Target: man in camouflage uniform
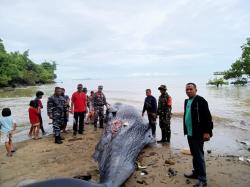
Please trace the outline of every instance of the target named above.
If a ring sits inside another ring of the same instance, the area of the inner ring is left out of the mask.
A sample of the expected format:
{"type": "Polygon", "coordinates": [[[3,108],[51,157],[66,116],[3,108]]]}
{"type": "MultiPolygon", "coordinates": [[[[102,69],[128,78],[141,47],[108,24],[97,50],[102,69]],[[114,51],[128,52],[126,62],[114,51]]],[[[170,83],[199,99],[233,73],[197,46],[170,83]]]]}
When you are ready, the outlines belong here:
{"type": "Polygon", "coordinates": [[[94,94],[93,98],[94,112],[95,112],[94,125],[95,129],[97,128],[97,124],[98,118],[99,116],[99,122],[100,128],[103,128],[104,116],[104,104],[107,107],[108,104],[107,104],[105,95],[103,94],[102,89],[103,91],[103,86],[98,86],[98,91],[94,94]]]}
{"type": "Polygon", "coordinates": [[[170,126],[172,103],[170,102],[172,102],[171,98],[166,91],[167,90],[166,85],[162,85],[157,89],[160,90],[161,94],[159,97],[158,104],[157,115],[159,115],[159,124],[161,129],[162,135],[162,139],[159,141],[156,142],[161,143],[167,142],[168,143],[170,142],[171,132],[170,126]]]}
{"type": "Polygon", "coordinates": [[[68,111],[65,99],[60,95],[62,95],[62,91],[60,87],[56,87],[55,90],[54,95],[48,98],[47,107],[47,112],[50,119],[52,119],[53,129],[53,130],[55,134],[55,143],[60,144],[64,142],[60,141],[64,139],[65,138],[62,138],[60,133],[61,127],[64,123],[64,116],[68,111]]]}

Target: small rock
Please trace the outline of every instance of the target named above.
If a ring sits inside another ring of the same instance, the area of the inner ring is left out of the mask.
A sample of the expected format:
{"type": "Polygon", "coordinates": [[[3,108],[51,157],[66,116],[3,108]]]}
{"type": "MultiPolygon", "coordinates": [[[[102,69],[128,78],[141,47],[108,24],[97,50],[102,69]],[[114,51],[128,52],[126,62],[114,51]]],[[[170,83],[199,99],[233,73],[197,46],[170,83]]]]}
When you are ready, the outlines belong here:
{"type": "Polygon", "coordinates": [[[187,183],[185,184],[190,184],[192,182],[188,179],[187,178],[185,182],[187,183]]]}
{"type": "Polygon", "coordinates": [[[148,175],[148,172],[146,170],[142,170],[144,171],[141,171],[141,175],[148,175]]]}
{"type": "Polygon", "coordinates": [[[169,168],[168,173],[169,177],[176,176],[177,175],[177,171],[175,171],[171,168],[169,168]]]}
{"type": "Polygon", "coordinates": [[[137,183],[142,184],[148,185],[147,184],[145,180],[144,180],[137,180],[137,183]]]}
{"type": "Polygon", "coordinates": [[[153,156],[158,154],[155,152],[151,152],[150,151],[149,156],[153,156]]]}
{"type": "Polygon", "coordinates": [[[174,165],[175,163],[175,161],[171,160],[165,160],[165,164],[174,165]]]}
{"type": "Polygon", "coordinates": [[[241,156],[240,158],[239,156],[239,161],[244,161],[245,160],[243,156],[241,156]]]}
{"type": "Polygon", "coordinates": [[[207,153],[210,154],[213,152],[211,150],[207,150],[207,153]]]}

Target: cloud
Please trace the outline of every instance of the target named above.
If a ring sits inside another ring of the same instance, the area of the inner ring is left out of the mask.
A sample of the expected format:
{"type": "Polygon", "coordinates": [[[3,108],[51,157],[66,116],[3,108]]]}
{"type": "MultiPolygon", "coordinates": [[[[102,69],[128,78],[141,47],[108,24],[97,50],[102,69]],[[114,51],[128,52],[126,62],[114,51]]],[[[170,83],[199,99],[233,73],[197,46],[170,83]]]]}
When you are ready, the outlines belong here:
{"type": "Polygon", "coordinates": [[[181,67],[187,68],[193,73],[197,73],[197,69],[207,73],[228,67],[241,53],[240,46],[250,34],[250,24],[248,24],[250,13],[248,9],[250,2],[246,0],[241,1],[233,0],[223,0],[219,1],[207,0],[202,1],[196,0],[179,0],[175,1],[155,0],[141,0],[135,1],[131,0],[119,1],[104,0],[100,1],[95,0],[89,1],[85,0],[57,0],[53,1],[43,0],[21,0],[17,1],[11,0],[1,0],[0,13],[0,37],[4,40],[7,50],[13,51],[18,50],[22,51],[29,49],[31,58],[39,62],[46,60],[55,60],[59,64],[58,69],[59,76],[69,75],[69,77],[75,76],[79,77],[83,72],[89,76],[108,76],[112,74],[119,76],[136,75],[136,73],[145,72],[145,76],[149,75],[166,74],[179,74],[183,71],[181,67]],[[158,68],[163,69],[167,72],[159,72],[158,68]]]}

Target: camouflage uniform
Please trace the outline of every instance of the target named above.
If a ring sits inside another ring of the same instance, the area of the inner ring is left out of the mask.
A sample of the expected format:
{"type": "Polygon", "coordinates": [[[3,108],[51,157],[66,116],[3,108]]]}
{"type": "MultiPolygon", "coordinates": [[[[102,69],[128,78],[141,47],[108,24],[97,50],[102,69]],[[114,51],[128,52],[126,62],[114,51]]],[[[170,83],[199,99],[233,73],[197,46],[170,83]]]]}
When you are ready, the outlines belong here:
{"type": "Polygon", "coordinates": [[[171,116],[171,106],[168,106],[167,102],[169,97],[170,97],[166,91],[165,93],[160,95],[159,97],[158,104],[157,114],[159,115],[159,123],[162,133],[162,141],[165,141],[170,142],[171,132],[170,126],[171,116]]]}
{"type": "Polygon", "coordinates": [[[97,124],[98,118],[99,116],[99,120],[100,128],[103,128],[104,114],[104,105],[107,105],[106,99],[105,95],[101,92],[96,92],[93,97],[93,102],[95,115],[94,122],[94,126],[97,127],[97,124]]]}
{"type": "Polygon", "coordinates": [[[56,96],[54,95],[48,98],[47,106],[47,110],[48,116],[52,116],[53,131],[54,131],[56,137],[60,137],[60,133],[61,127],[64,123],[65,115],[68,110],[68,108],[66,104],[65,100],[63,96],[56,96]]]}
{"type": "Polygon", "coordinates": [[[69,101],[70,99],[68,95],[62,95],[63,99],[64,97],[66,107],[67,109],[68,110],[64,112],[64,122],[62,126],[61,125],[61,129],[65,129],[69,120],[69,113],[68,113],[70,106],[69,105],[69,101]]]}

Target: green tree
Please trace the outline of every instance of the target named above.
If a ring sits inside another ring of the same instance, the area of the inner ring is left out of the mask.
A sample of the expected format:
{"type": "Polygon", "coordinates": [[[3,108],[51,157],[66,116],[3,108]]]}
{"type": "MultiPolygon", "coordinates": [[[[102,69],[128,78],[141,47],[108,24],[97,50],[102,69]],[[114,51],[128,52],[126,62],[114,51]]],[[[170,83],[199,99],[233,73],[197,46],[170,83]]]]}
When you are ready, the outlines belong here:
{"type": "Polygon", "coordinates": [[[2,52],[6,53],[5,47],[4,46],[3,41],[0,37],[0,52],[2,52]]]}
{"type": "Polygon", "coordinates": [[[207,84],[210,85],[214,85],[218,87],[223,85],[227,85],[229,83],[227,82],[222,78],[214,78],[213,80],[209,80],[207,84]]]}
{"type": "Polygon", "coordinates": [[[29,57],[29,50],[24,51],[23,53],[19,53],[18,51],[14,52],[7,53],[5,50],[2,40],[0,40],[0,87],[11,86],[16,84],[27,85],[34,85],[38,83],[49,83],[54,81],[55,77],[54,71],[56,68],[56,63],[52,61],[53,62],[44,62],[41,64],[37,64],[32,61],[29,57]]]}
{"type": "Polygon", "coordinates": [[[245,75],[249,77],[250,77],[250,38],[247,38],[247,42],[241,46],[242,52],[242,53],[241,57],[234,62],[229,70],[225,71],[224,77],[226,80],[231,79],[235,79],[234,84],[246,84],[247,82],[245,77],[242,77],[245,75]]]}

